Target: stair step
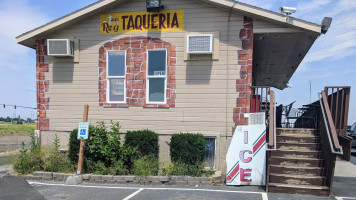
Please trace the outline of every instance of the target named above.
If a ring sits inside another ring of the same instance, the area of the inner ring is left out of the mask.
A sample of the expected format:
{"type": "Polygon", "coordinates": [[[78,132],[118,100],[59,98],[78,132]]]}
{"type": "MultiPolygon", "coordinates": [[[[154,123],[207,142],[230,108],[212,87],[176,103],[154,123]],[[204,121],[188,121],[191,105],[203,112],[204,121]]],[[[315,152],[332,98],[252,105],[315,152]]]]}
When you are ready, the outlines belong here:
{"type": "Polygon", "coordinates": [[[320,151],[313,151],[295,150],[276,150],[278,151],[273,151],[271,152],[271,156],[278,157],[296,158],[313,158],[315,159],[322,158],[323,153],[320,151]]]}
{"type": "Polygon", "coordinates": [[[304,158],[294,158],[282,157],[278,157],[272,156],[270,160],[270,163],[273,165],[280,165],[291,166],[295,166],[314,167],[319,167],[323,166],[323,164],[324,160],[322,159],[304,158]]]}
{"type": "Polygon", "coordinates": [[[316,136],[308,136],[310,135],[304,136],[299,136],[293,135],[287,136],[283,135],[281,136],[277,136],[277,143],[282,142],[289,142],[302,143],[319,143],[320,141],[320,137],[316,136]]]}
{"type": "Polygon", "coordinates": [[[316,151],[321,149],[321,145],[318,143],[305,143],[287,142],[281,142],[277,143],[277,149],[280,150],[285,150],[308,151],[316,151]]]}
{"type": "Polygon", "coordinates": [[[296,128],[277,128],[277,136],[280,135],[294,135],[303,136],[307,135],[312,136],[316,136],[317,134],[317,133],[316,129],[312,129],[296,128]]]}
{"type": "Polygon", "coordinates": [[[269,192],[280,193],[299,194],[317,195],[320,196],[329,196],[330,192],[329,188],[325,186],[319,186],[305,185],[285,184],[273,183],[269,183],[268,186],[268,190],[269,192]]]}
{"type": "Polygon", "coordinates": [[[314,176],[322,176],[324,173],[324,168],[318,167],[307,167],[295,166],[277,165],[270,165],[270,173],[278,173],[295,175],[314,176]]]}
{"type": "Polygon", "coordinates": [[[274,173],[270,173],[270,180],[268,181],[275,183],[285,184],[304,185],[323,186],[325,183],[326,178],[321,176],[313,176],[307,175],[309,176],[301,175],[286,174],[274,173]]]}

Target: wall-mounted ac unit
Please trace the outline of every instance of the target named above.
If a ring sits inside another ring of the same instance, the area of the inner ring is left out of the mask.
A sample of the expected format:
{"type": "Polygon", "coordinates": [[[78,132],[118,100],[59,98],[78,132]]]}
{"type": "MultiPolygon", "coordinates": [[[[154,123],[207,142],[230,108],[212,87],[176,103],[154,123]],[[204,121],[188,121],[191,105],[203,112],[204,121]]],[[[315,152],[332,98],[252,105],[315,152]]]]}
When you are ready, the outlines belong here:
{"type": "Polygon", "coordinates": [[[50,56],[58,56],[62,57],[67,56],[73,56],[74,54],[74,42],[69,40],[70,39],[48,39],[47,42],[47,54],[50,56]]]}
{"type": "Polygon", "coordinates": [[[265,113],[263,112],[259,112],[257,113],[249,113],[248,121],[248,125],[263,125],[267,124],[265,122],[265,113]]]}
{"type": "Polygon", "coordinates": [[[212,54],[213,52],[213,35],[211,34],[203,34],[201,35],[188,35],[187,42],[187,53],[190,54],[212,54]]]}

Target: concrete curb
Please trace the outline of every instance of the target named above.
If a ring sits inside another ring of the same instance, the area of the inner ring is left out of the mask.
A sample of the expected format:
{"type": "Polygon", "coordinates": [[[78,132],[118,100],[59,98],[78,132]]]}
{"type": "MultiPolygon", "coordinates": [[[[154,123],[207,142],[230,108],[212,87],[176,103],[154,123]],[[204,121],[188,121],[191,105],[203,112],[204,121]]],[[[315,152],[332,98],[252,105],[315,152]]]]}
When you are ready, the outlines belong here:
{"type": "Polygon", "coordinates": [[[149,176],[145,177],[137,176],[121,176],[105,175],[83,174],[80,176],[73,174],[57,173],[36,171],[32,174],[24,175],[19,175],[10,171],[7,176],[13,177],[17,177],[22,178],[28,180],[39,180],[61,182],[65,183],[69,181],[73,186],[73,183],[78,184],[82,183],[101,184],[116,184],[139,185],[169,185],[190,186],[194,186],[198,185],[203,186],[216,186],[224,184],[224,178],[221,173],[217,172],[213,176],[209,177],[202,177],[180,176],[149,176]]]}

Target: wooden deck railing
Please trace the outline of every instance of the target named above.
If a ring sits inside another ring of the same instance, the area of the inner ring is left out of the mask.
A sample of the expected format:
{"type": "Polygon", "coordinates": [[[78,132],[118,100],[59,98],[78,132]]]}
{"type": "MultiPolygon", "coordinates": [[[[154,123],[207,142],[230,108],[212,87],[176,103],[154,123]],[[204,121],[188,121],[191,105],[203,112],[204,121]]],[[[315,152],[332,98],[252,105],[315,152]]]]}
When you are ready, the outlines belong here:
{"type": "Polygon", "coordinates": [[[336,158],[338,154],[342,154],[343,152],[339,142],[336,130],[329,105],[327,96],[325,91],[321,91],[318,95],[319,95],[320,109],[319,116],[320,114],[319,121],[319,126],[318,124],[319,129],[320,137],[322,145],[323,156],[325,161],[324,168],[325,176],[326,178],[325,183],[328,188],[329,186],[329,191],[332,191],[333,180],[336,162],[336,158]]]}
{"type": "MultiPolygon", "coordinates": [[[[271,90],[269,91],[270,95],[270,99],[269,116],[269,135],[268,146],[270,147],[277,147],[275,146],[276,136],[276,112],[275,99],[275,95],[274,91],[271,90]]],[[[275,149],[277,148],[273,148],[275,149]]]]}
{"type": "Polygon", "coordinates": [[[346,136],[347,128],[348,117],[349,103],[351,86],[327,86],[324,91],[328,101],[332,119],[333,119],[335,127],[337,134],[337,136],[346,136]]]}
{"type": "Polygon", "coordinates": [[[322,91],[321,94],[321,98],[320,102],[321,106],[322,114],[323,115],[321,119],[322,125],[323,126],[326,128],[326,133],[328,137],[330,147],[332,151],[332,153],[340,152],[340,146],[339,142],[338,137],[332,116],[330,108],[325,91],[322,91]]]}
{"type": "Polygon", "coordinates": [[[271,150],[275,150],[276,148],[275,144],[276,138],[275,139],[276,125],[276,113],[275,98],[275,94],[273,90],[271,90],[269,86],[251,86],[250,108],[250,112],[252,113],[257,112],[265,112],[266,119],[268,119],[268,147],[273,147],[273,149],[268,149],[271,150]]]}
{"type": "MultiPolygon", "coordinates": [[[[268,86],[251,86],[251,90],[250,107],[250,112],[252,113],[256,112],[267,112],[267,111],[269,108],[269,100],[268,95],[269,97],[270,87],[268,86]]],[[[266,113],[266,117],[267,117],[267,113],[266,113]]]]}

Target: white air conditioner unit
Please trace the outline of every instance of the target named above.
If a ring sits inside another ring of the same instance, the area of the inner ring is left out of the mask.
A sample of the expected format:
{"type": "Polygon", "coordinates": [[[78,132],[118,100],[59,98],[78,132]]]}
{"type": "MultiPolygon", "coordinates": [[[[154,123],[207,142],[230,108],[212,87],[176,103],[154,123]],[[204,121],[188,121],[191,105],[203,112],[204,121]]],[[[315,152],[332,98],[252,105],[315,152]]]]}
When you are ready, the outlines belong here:
{"type": "Polygon", "coordinates": [[[67,56],[73,56],[74,54],[74,42],[69,40],[70,39],[48,39],[47,42],[47,55],[52,56],[58,56],[62,57],[67,56]]]}
{"type": "Polygon", "coordinates": [[[190,54],[212,54],[213,52],[213,35],[211,34],[203,34],[201,35],[188,35],[187,42],[187,53],[190,54]]]}
{"type": "Polygon", "coordinates": [[[248,125],[263,125],[267,124],[265,122],[265,113],[263,112],[259,112],[257,113],[249,113],[248,121],[248,125]]]}

